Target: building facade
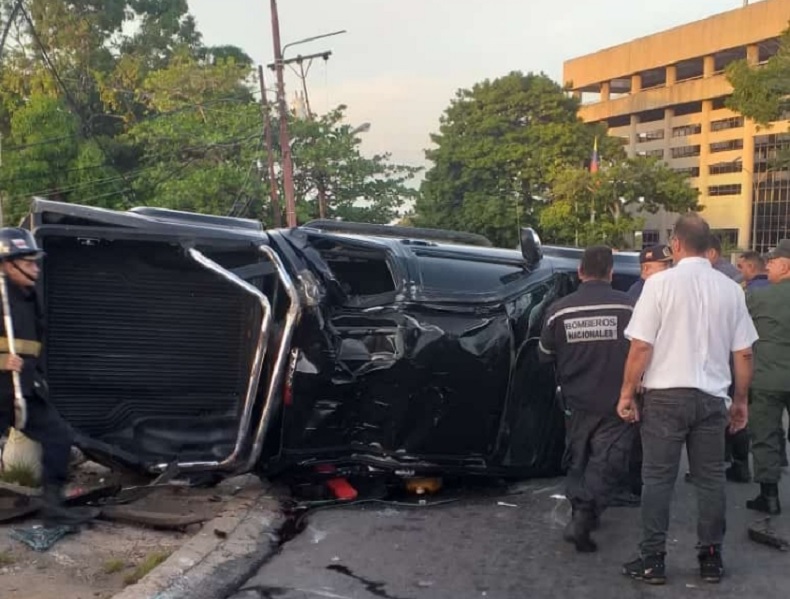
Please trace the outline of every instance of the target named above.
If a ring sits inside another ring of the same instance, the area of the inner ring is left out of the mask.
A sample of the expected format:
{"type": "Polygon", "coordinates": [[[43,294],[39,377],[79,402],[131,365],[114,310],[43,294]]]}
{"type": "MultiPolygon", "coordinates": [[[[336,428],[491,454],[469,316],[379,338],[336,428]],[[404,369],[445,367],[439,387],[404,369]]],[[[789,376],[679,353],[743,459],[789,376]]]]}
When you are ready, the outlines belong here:
{"type": "MultiPolygon", "coordinates": [[[[610,135],[621,138],[630,156],[655,156],[665,161],[671,168],[688,176],[690,185],[698,190],[704,216],[728,247],[764,251],[776,245],[779,239],[790,237],[790,172],[775,170],[772,159],[780,149],[790,147],[790,121],[781,121],[763,129],[725,107],[725,101],[732,91],[724,72],[729,63],[744,59],[757,66],[776,54],[780,37],[790,21],[790,0],[766,0],[565,62],[564,82],[582,100],[581,116],[586,122],[606,122],[610,135]]],[[[666,241],[676,215],[661,213],[647,216],[642,238],[644,244],[666,241]]]]}

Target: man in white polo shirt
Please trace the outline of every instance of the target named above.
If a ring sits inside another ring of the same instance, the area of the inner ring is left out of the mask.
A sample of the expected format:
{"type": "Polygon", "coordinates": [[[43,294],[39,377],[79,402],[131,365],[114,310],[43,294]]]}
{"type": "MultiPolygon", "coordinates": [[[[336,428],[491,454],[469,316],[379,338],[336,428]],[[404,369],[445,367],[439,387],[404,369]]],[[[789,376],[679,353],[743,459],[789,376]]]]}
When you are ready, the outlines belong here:
{"type": "Polygon", "coordinates": [[[629,422],[640,421],[643,450],[642,536],[639,558],[624,565],[623,574],[653,584],[663,584],[665,580],[664,559],[671,501],[684,442],[688,447],[691,475],[698,492],[698,555],[701,577],[708,582],[719,582],[724,572],[721,552],[726,520],[725,473],[725,431],[728,424],[733,432],[746,428],[748,412],[747,396],[752,376],[752,346],[758,337],[739,285],[713,268],[706,256],[710,235],[708,224],[695,212],[678,218],[671,243],[676,267],[653,276],[646,283],[626,332],[631,342],[617,414],[629,422]],[[644,403],[639,407],[634,397],[644,374],[644,403]],[[727,395],[732,379],[729,360],[732,355],[735,382],[732,401],[727,395]]]}

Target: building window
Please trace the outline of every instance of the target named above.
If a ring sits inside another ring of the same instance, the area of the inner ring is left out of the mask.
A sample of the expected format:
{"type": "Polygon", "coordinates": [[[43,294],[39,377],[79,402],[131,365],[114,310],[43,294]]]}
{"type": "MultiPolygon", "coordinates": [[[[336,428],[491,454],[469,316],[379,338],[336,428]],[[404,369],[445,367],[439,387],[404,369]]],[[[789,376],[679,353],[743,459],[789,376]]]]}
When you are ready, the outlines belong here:
{"type": "Polygon", "coordinates": [[[653,157],[663,159],[664,155],[664,149],[657,149],[655,150],[646,151],[642,151],[636,152],[637,156],[644,157],[653,157]]]}
{"type": "Polygon", "coordinates": [[[660,235],[658,230],[643,230],[642,233],[642,239],[643,247],[647,247],[655,245],[660,242],[660,235]]]}
{"type": "Polygon", "coordinates": [[[672,137],[683,137],[697,134],[701,133],[701,124],[692,124],[683,126],[675,127],[672,130],[672,137]]]}
{"type": "Polygon", "coordinates": [[[692,146],[684,146],[672,148],[671,152],[672,158],[679,158],[699,156],[701,149],[699,145],[694,145],[692,146]]]}
{"type": "Polygon", "coordinates": [[[679,168],[673,169],[675,172],[683,176],[690,177],[698,177],[700,174],[700,167],[687,167],[685,168],[679,168]]]}
{"type": "Polygon", "coordinates": [[[741,194],[741,184],[729,184],[725,185],[712,186],[708,187],[708,194],[710,197],[723,196],[733,196],[741,194]]]}
{"type": "Polygon", "coordinates": [[[711,229],[711,234],[719,238],[724,253],[728,253],[738,247],[738,229],[711,229]]]}
{"type": "Polygon", "coordinates": [[[710,152],[714,153],[726,151],[742,149],[743,147],[743,139],[737,139],[733,140],[729,140],[720,142],[710,143],[710,152]]]}
{"type": "Polygon", "coordinates": [[[712,99],[712,110],[718,110],[725,109],[726,105],[727,97],[720,97],[712,99]]]}
{"type": "Polygon", "coordinates": [[[764,252],[771,250],[783,239],[790,238],[790,178],[782,176],[769,176],[765,182],[760,184],[757,201],[752,203],[754,220],[752,224],[754,236],[753,243],[757,251],[764,252]]]}
{"type": "Polygon", "coordinates": [[[733,117],[714,121],[711,122],[711,131],[715,132],[720,131],[743,127],[744,123],[743,117],[733,117]]]}
{"type": "Polygon", "coordinates": [[[716,175],[742,172],[743,168],[742,162],[738,161],[729,161],[731,162],[726,162],[710,165],[709,170],[709,175],[716,175]]]}
{"type": "Polygon", "coordinates": [[[653,131],[638,133],[637,136],[637,143],[641,143],[659,140],[663,140],[665,133],[664,129],[658,129],[653,131]]]}

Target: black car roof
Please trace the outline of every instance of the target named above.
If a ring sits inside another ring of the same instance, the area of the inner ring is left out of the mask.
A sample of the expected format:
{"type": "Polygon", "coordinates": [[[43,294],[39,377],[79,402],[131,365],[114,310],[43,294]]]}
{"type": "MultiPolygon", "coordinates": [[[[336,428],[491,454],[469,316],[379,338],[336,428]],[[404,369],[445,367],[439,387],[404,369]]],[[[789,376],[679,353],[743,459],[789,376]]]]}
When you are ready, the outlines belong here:
{"type": "MultiPolygon", "coordinates": [[[[461,243],[448,243],[409,237],[392,235],[384,236],[370,235],[355,231],[346,231],[340,230],[324,231],[322,227],[316,227],[309,224],[299,228],[318,231],[327,235],[362,240],[390,249],[397,255],[441,254],[445,256],[456,256],[460,258],[512,264],[523,263],[524,259],[520,250],[461,243]]],[[[543,246],[543,258],[538,266],[534,269],[536,272],[549,270],[571,272],[576,272],[583,253],[583,248],[556,246],[543,246]]],[[[615,273],[639,275],[638,252],[614,252],[615,273]]],[[[393,233],[399,229],[392,227],[393,233]]]]}
{"type": "MultiPolygon", "coordinates": [[[[65,224],[90,223],[94,226],[157,229],[163,232],[231,239],[256,243],[267,239],[267,234],[258,221],[244,219],[214,216],[143,207],[125,211],[118,211],[33,198],[30,213],[51,216],[38,224],[65,224]]],[[[355,238],[388,248],[396,255],[403,256],[430,253],[467,259],[513,264],[524,263],[520,250],[494,247],[490,241],[481,235],[443,230],[329,221],[312,221],[296,229],[308,232],[313,231],[332,236],[355,238]]],[[[557,246],[543,246],[543,258],[534,270],[538,272],[550,270],[576,271],[583,249],[557,246]]],[[[639,274],[638,254],[634,252],[619,252],[614,254],[615,272],[639,274]]],[[[287,234],[292,230],[282,230],[287,234]]]]}

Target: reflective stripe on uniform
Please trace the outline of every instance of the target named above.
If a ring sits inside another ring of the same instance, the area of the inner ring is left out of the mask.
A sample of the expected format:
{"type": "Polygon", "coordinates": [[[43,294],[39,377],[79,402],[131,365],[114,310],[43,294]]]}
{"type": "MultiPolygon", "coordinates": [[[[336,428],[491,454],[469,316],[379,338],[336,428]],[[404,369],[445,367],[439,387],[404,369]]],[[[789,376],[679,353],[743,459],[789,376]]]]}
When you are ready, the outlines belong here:
{"type": "Polygon", "coordinates": [[[594,305],[578,306],[565,308],[558,311],[549,318],[547,322],[547,326],[551,324],[555,319],[561,316],[583,312],[606,310],[613,310],[620,309],[632,312],[633,310],[633,306],[626,304],[598,304],[594,305]]]}
{"type": "MultiPolygon", "coordinates": [[[[40,355],[42,346],[40,342],[36,341],[16,338],[14,341],[15,345],[16,354],[21,355],[27,355],[37,357],[40,355]]],[[[0,337],[0,352],[9,352],[9,345],[7,337],[0,337]]]]}
{"type": "Polygon", "coordinates": [[[548,355],[553,355],[556,353],[555,352],[546,348],[545,347],[542,343],[542,341],[539,341],[539,350],[544,353],[548,355]]]}

